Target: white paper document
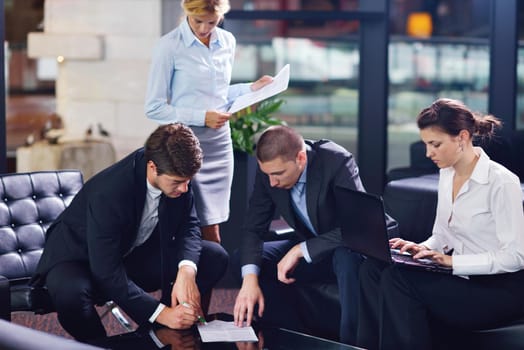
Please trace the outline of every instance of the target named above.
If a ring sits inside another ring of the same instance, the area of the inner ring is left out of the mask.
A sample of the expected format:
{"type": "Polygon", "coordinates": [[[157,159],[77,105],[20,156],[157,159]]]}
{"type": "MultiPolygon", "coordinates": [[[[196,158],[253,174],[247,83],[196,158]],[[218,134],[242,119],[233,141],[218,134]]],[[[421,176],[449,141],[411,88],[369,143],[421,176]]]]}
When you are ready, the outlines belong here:
{"type": "Polygon", "coordinates": [[[202,342],[226,342],[249,341],[259,341],[252,327],[239,327],[234,324],[234,322],[229,322],[218,320],[214,320],[203,324],[199,324],[198,329],[202,342]]]}
{"type": "Polygon", "coordinates": [[[286,64],[274,78],[273,76],[273,81],[262,88],[258,90],[242,95],[235,99],[228,111],[229,113],[234,113],[253,104],[275,95],[287,89],[289,83],[290,73],[290,69],[289,64],[286,64]]]}

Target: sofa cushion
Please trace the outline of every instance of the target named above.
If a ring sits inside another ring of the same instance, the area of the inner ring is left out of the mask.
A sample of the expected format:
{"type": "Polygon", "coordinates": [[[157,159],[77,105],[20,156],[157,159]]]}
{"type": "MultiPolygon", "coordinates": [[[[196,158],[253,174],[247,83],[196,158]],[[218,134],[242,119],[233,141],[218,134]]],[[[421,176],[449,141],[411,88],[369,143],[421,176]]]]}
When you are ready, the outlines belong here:
{"type": "Polygon", "coordinates": [[[45,240],[45,233],[51,224],[71,201],[74,196],[83,185],[82,174],[76,170],[61,170],[26,173],[5,174],[0,176],[0,274],[4,283],[0,283],[0,318],[9,319],[11,311],[32,311],[38,313],[44,313],[53,309],[46,289],[29,286],[29,281],[34,273],[42,252],[45,240]]]}
{"type": "Polygon", "coordinates": [[[431,174],[418,177],[412,177],[392,181],[387,184],[383,195],[385,210],[398,221],[400,236],[405,239],[417,242],[425,240],[431,233],[436,212],[438,185],[438,174],[431,174]]]}

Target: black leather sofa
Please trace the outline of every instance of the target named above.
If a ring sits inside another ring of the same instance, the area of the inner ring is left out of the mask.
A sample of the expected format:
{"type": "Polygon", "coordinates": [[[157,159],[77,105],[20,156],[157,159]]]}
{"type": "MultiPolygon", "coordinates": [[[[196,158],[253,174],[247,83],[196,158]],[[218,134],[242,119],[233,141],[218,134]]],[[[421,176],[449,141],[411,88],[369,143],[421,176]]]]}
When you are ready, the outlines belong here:
{"type": "Polygon", "coordinates": [[[28,173],[4,174],[0,176],[0,318],[10,321],[10,313],[16,311],[30,311],[41,314],[49,312],[54,309],[45,287],[32,287],[29,282],[35,270],[43,249],[46,230],[52,222],[64,209],[83,185],[82,174],[76,170],[62,170],[58,171],[47,171],[28,173]]]}
{"type": "MultiPolygon", "coordinates": [[[[83,185],[83,177],[81,172],[77,170],[58,170],[21,173],[0,174],[0,319],[11,320],[11,312],[22,311],[29,311],[39,315],[54,311],[54,306],[45,285],[36,287],[30,283],[43,250],[46,231],[52,223],[71,201],[83,185]]],[[[112,314],[125,330],[131,330],[131,325],[114,302],[101,300],[97,305],[107,308],[102,315],[112,314]]]]}

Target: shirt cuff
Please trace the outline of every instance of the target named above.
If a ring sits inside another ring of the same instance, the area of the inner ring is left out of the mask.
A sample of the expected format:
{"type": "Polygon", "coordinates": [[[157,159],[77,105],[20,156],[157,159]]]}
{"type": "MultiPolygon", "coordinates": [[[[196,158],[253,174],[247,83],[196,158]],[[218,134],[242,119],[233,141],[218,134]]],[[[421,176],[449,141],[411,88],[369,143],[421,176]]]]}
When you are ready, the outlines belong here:
{"type": "Polygon", "coordinates": [[[203,127],[205,126],[205,116],[207,111],[205,110],[194,110],[192,115],[192,119],[193,125],[203,127]]]}
{"type": "Polygon", "coordinates": [[[195,271],[195,272],[199,271],[197,269],[197,265],[193,262],[189,260],[181,260],[178,265],[178,269],[179,269],[183,266],[191,266],[195,271]]]}
{"type": "Polygon", "coordinates": [[[300,248],[303,254],[303,256],[306,262],[311,263],[312,261],[311,257],[310,256],[307,247],[306,243],[305,241],[300,243],[300,248]]]}
{"type": "Polygon", "coordinates": [[[149,333],[150,336],[152,340],[158,348],[162,348],[166,345],[162,343],[158,338],[155,333],[154,330],[150,330],[149,333]]]}
{"type": "Polygon", "coordinates": [[[254,274],[259,275],[260,271],[260,269],[257,265],[253,264],[248,264],[241,267],[241,272],[242,278],[246,276],[244,275],[250,274],[254,274]]]}
{"type": "Polygon", "coordinates": [[[162,311],[163,311],[166,306],[164,304],[160,303],[157,307],[154,313],[153,313],[149,319],[150,324],[151,323],[153,323],[157,320],[156,319],[161,312],[162,311]]]}

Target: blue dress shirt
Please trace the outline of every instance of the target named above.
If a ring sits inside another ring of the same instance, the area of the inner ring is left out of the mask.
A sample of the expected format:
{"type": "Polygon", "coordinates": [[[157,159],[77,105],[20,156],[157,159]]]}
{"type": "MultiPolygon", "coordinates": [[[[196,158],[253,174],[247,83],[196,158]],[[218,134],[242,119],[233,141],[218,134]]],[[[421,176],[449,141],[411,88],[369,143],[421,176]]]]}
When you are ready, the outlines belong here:
{"type": "MultiPolygon", "coordinates": [[[[318,235],[314,228],[307,212],[306,193],[307,165],[307,163],[300,177],[290,191],[291,203],[297,215],[303,223],[313,234],[318,235]]],[[[260,269],[256,264],[248,264],[241,267],[241,271],[242,277],[251,273],[259,275],[260,269]]],[[[300,248],[307,263],[311,263],[312,261],[308,251],[306,241],[300,243],[300,248]]]]}
{"type": "Polygon", "coordinates": [[[316,235],[316,232],[312,224],[307,211],[306,194],[307,165],[304,170],[295,185],[292,187],[291,192],[292,205],[297,215],[310,231],[316,235]]]}
{"type": "Polygon", "coordinates": [[[192,32],[185,18],[179,26],[161,38],[154,49],[149,77],[145,102],[145,114],[151,119],[163,124],[178,122],[192,126],[205,126],[205,114],[207,110],[225,111],[235,98],[250,91],[250,83],[230,85],[231,77],[236,45],[236,41],[233,35],[229,32],[217,27],[211,33],[209,48],[201,43],[192,32]]]}
{"type": "MultiPolygon", "coordinates": [[[[292,205],[297,215],[301,220],[304,225],[314,234],[317,235],[317,233],[314,228],[312,224],[307,211],[306,194],[307,164],[305,168],[297,182],[291,190],[292,205]]],[[[300,248],[303,254],[304,258],[308,263],[312,262],[311,258],[308,251],[306,241],[300,243],[300,248]]]]}

